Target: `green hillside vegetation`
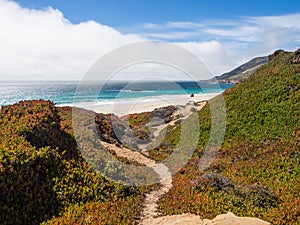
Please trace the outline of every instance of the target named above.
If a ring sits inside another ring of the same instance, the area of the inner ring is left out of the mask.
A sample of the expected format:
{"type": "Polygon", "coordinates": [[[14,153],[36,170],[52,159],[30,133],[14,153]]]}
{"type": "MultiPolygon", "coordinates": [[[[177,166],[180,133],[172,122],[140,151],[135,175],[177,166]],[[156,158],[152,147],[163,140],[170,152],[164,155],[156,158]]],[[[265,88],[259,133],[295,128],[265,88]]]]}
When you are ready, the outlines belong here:
{"type": "MultiPolygon", "coordinates": [[[[210,134],[210,114],[209,105],[199,112],[200,126],[200,133],[198,150],[188,165],[176,174],[173,181],[174,187],[160,201],[160,210],[163,215],[186,213],[195,213],[204,218],[213,218],[218,214],[230,211],[239,216],[254,216],[275,224],[300,224],[300,107],[300,64],[293,64],[291,60],[295,53],[283,53],[261,68],[245,82],[228,89],[224,94],[227,112],[226,133],[224,142],[217,157],[209,168],[204,171],[198,170],[198,163],[210,134]]],[[[176,139],[177,135],[175,130],[167,139],[176,139]]],[[[211,100],[211,104],[218,104],[220,97],[211,100]]]]}
{"type": "Polygon", "coordinates": [[[48,101],[25,101],[15,105],[2,107],[0,113],[0,220],[2,225],[11,224],[15,225],[22,224],[38,224],[51,218],[66,213],[66,217],[48,223],[53,224],[81,224],[85,221],[98,220],[97,224],[122,224],[132,224],[137,214],[136,210],[143,201],[143,193],[137,188],[122,185],[109,181],[91,169],[82,157],[77,147],[72,130],[72,109],[67,107],[58,108],[48,101]],[[87,217],[87,211],[91,211],[87,217]],[[80,212],[84,209],[85,213],[80,212]]]}

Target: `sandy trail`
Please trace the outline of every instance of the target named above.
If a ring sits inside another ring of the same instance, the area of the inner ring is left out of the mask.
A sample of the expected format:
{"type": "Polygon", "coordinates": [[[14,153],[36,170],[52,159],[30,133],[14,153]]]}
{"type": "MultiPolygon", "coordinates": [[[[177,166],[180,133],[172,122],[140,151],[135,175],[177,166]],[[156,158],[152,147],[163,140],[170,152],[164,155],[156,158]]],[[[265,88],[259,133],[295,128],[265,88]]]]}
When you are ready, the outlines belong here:
{"type": "Polygon", "coordinates": [[[159,142],[163,141],[164,135],[161,135],[162,131],[169,126],[173,126],[179,121],[183,121],[189,117],[193,112],[193,109],[198,111],[200,110],[206,105],[207,101],[203,101],[195,104],[188,104],[184,106],[178,106],[176,111],[173,115],[172,114],[173,118],[178,118],[173,120],[168,123],[159,125],[151,128],[153,136],[150,143],[146,144],[139,144],[138,147],[144,155],[149,156],[147,151],[152,149],[152,145],[155,141],[159,141],[159,142]]]}
{"type": "Polygon", "coordinates": [[[161,186],[160,188],[149,193],[146,196],[144,207],[142,212],[142,216],[140,224],[143,225],[149,224],[153,224],[151,221],[156,217],[158,216],[157,210],[158,208],[158,202],[159,198],[163,196],[166,193],[172,188],[172,176],[168,168],[164,164],[160,163],[161,164],[156,164],[153,168],[156,173],[159,174],[160,178],[161,178],[160,182],[161,186]]]}
{"type": "Polygon", "coordinates": [[[148,167],[152,167],[156,165],[156,162],[153,160],[147,157],[146,157],[140,153],[124,147],[118,147],[114,144],[112,144],[105,142],[102,141],[101,143],[103,147],[112,151],[118,156],[123,158],[127,158],[130,161],[134,161],[139,163],[148,167]]]}
{"type": "MultiPolygon", "coordinates": [[[[124,147],[119,147],[113,144],[111,144],[104,142],[100,143],[107,149],[114,152],[119,157],[127,158],[128,160],[137,162],[151,168],[159,175],[160,179],[160,188],[149,193],[146,196],[143,210],[141,214],[142,215],[140,223],[142,225],[147,225],[153,224],[153,219],[158,216],[157,211],[159,198],[169,191],[172,187],[172,175],[169,171],[168,167],[161,163],[156,163],[155,161],[140,153],[124,147]]],[[[183,120],[192,114],[192,108],[199,110],[205,106],[206,102],[202,102],[196,105],[187,105],[184,107],[180,107],[180,109],[175,113],[179,114],[173,116],[179,116],[179,118],[168,123],[155,127],[153,132],[154,140],[159,137],[162,130],[171,125],[172,127],[179,120],[183,120]]],[[[145,145],[144,148],[148,148],[145,145]]]]}
{"type": "Polygon", "coordinates": [[[159,175],[160,179],[160,184],[161,184],[160,188],[149,193],[146,196],[143,210],[141,214],[142,216],[140,224],[153,224],[148,221],[152,221],[155,216],[157,216],[157,209],[158,205],[157,203],[160,197],[171,189],[172,185],[172,176],[168,169],[165,165],[161,163],[157,163],[153,160],[145,156],[138,152],[126,148],[120,147],[115,146],[117,145],[107,143],[105,142],[101,142],[102,146],[109,150],[114,152],[117,156],[126,158],[131,161],[135,161],[146,166],[151,168],[159,175]]]}
{"type": "MultiPolygon", "coordinates": [[[[139,152],[123,147],[119,147],[114,144],[110,144],[105,142],[101,142],[104,148],[114,152],[117,156],[125,158],[131,161],[135,161],[141,164],[151,168],[159,175],[161,187],[147,194],[145,200],[139,223],[141,225],[269,225],[271,224],[257,218],[245,217],[236,217],[234,214],[230,213],[219,215],[212,220],[202,219],[199,216],[191,214],[185,214],[169,216],[159,217],[157,210],[158,208],[158,200],[172,188],[172,176],[168,168],[163,163],[158,163],[139,152]]],[[[159,137],[161,131],[170,125],[174,125],[178,120],[185,119],[192,114],[191,109],[195,107],[198,111],[205,107],[206,102],[201,102],[196,105],[183,107],[179,112],[181,114],[179,119],[171,121],[170,123],[157,126],[154,132],[154,139],[159,137]]]]}

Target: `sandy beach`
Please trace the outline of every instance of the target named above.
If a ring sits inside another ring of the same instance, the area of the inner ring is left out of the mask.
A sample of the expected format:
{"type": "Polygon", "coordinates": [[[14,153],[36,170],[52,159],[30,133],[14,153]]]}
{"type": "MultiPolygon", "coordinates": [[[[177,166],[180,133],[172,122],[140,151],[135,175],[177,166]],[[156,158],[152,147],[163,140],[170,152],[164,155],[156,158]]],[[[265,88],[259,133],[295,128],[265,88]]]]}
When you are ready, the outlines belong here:
{"type": "Polygon", "coordinates": [[[130,114],[137,113],[152,111],[156,108],[165,107],[165,106],[174,105],[176,106],[181,105],[185,105],[189,103],[194,103],[203,101],[208,100],[216,96],[221,93],[210,93],[208,94],[203,94],[195,95],[194,97],[186,96],[179,95],[179,96],[166,97],[162,96],[154,99],[148,98],[150,99],[132,99],[132,101],[117,100],[108,104],[102,103],[96,103],[92,105],[86,106],[88,105],[82,105],[78,104],[77,107],[87,108],[93,110],[98,113],[105,113],[103,114],[113,113],[119,116],[130,114]]]}

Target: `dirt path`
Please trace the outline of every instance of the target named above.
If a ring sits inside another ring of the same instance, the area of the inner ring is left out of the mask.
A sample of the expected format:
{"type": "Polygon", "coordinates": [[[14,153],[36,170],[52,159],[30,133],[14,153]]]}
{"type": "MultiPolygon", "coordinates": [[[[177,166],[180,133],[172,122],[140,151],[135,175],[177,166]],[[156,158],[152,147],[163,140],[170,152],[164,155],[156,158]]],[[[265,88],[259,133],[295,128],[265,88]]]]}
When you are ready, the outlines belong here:
{"type": "MultiPolygon", "coordinates": [[[[141,213],[142,216],[139,222],[140,225],[243,225],[270,225],[270,223],[261,220],[256,218],[244,217],[237,217],[231,213],[224,214],[218,216],[212,220],[208,220],[206,219],[202,220],[199,216],[191,214],[184,214],[171,216],[157,217],[159,216],[157,212],[159,198],[169,191],[172,187],[172,176],[168,169],[165,165],[161,163],[157,163],[153,160],[138,152],[127,148],[118,147],[114,144],[110,144],[105,142],[101,142],[104,147],[109,150],[114,152],[117,156],[121,157],[126,158],[131,161],[135,161],[146,166],[151,168],[159,175],[161,184],[160,188],[151,192],[147,194],[145,199],[143,211],[141,213]]],[[[169,123],[161,125],[157,127],[154,134],[155,138],[159,137],[161,131],[170,125],[174,125],[178,120],[174,120],[169,123]]],[[[185,119],[191,114],[191,110],[192,106],[185,106],[180,111],[180,119],[185,119]]],[[[205,106],[206,102],[201,102],[200,104],[196,105],[196,109],[199,110],[205,106]]]]}
{"type": "Polygon", "coordinates": [[[156,129],[153,134],[154,134],[154,137],[157,138],[162,130],[166,128],[168,126],[174,126],[178,121],[187,119],[192,113],[192,109],[194,109],[198,111],[202,109],[206,104],[208,102],[204,101],[196,104],[189,104],[185,106],[178,107],[178,109],[175,113],[174,117],[180,117],[177,119],[173,120],[166,124],[158,125],[160,126],[155,127],[156,129]]]}
{"type": "Polygon", "coordinates": [[[146,195],[146,197],[143,210],[142,212],[142,216],[140,224],[143,225],[153,224],[152,222],[153,218],[158,216],[157,212],[158,206],[158,202],[159,198],[163,196],[166,193],[172,188],[172,176],[168,169],[165,165],[160,163],[161,164],[156,164],[153,168],[156,173],[160,175],[161,181],[161,187],[158,189],[151,192],[146,195]]]}
{"type": "Polygon", "coordinates": [[[153,160],[147,157],[136,151],[123,147],[118,147],[114,144],[112,144],[105,142],[101,141],[102,146],[109,150],[114,152],[117,156],[124,158],[126,158],[131,161],[135,161],[148,167],[152,167],[156,165],[156,162],[153,160]]]}
{"type": "Polygon", "coordinates": [[[196,104],[189,104],[185,106],[178,106],[178,110],[174,113],[173,117],[178,119],[175,119],[169,122],[170,123],[163,124],[153,127],[149,128],[152,130],[153,138],[152,138],[150,143],[146,144],[139,144],[138,147],[144,155],[149,156],[148,151],[148,150],[152,149],[152,146],[153,142],[158,141],[160,142],[164,140],[161,134],[163,130],[169,126],[173,126],[179,121],[187,119],[192,113],[192,109],[194,109],[198,111],[200,110],[206,105],[207,101],[203,101],[196,104]]]}
{"type": "MultiPolygon", "coordinates": [[[[158,216],[157,211],[159,198],[169,191],[172,187],[172,176],[168,169],[165,165],[161,163],[157,163],[153,160],[138,152],[124,147],[119,147],[114,144],[110,144],[105,142],[100,143],[107,149],[114,152],[117,156],[121,157],[126,158],[131,161],[135,161],[146,166],[151,168],[159,175],[160,179],[160,188],[149,193],[146,196],[143,210],[141,214],[142,216],[140,223],[142,225],[152,225],[154,218],[158,216]]],[[[154,136],[154,139],[158,138],[163,129],[164,129],[168,126],[173,126],[179,120],[183,120],[192,114],[192,108],[196,108],[196,110],[199,110],[205,106],[206,102],[202,102],[197,105],[187,105],[184,107],[180,107],[175,116],[179,116],[179,118],[168,123],[155,127],[153,132],[154,136]]]]}
{"type": "Polygon", "coordinates": [[[152,168],[159,175],[161,187],[160,188],[149,193],[146,196],[143,210],[141,214],[142,216],[140,224],[152,224],[153,217],[157,216],[157,209],[158,205],[157,203],[160,197],[171,189],[172,185],[172,176],[168,169],[165,165],[161,163],[157,163],[154,161],[143,155],[138,152],[125,148],[118,147],[115,145],[104,142],[100,143],[107,149],[114,152],[117,156],[126,158],[131,161],[135,161],[146,166],[152,168]]]}
{"type": "MultiPolygon", "coordinates": [[[[148,225],[157,224],[153,222],[158,215],[157,211],[158,207],[158,202],[159,198],[169,191],[172,187],[172,175],[169,170],[164,164],[160,163],[152,167],[156,173],[160,176],[161,180],[161,188],[150,193],[146,195],[145,204],[142,214],[142,219],[140,223],[142,225],[148,225]]],[[[158,138],[163,130],[168,126],[174,126],[178,120],[184,120],[192,114],[192,108],[196,107],[196,110],[201,110],[205,106],[206,102],[202,102],[198,105],[187,105],[181,108],[177,113],[180,118],[172,121],[167,124],[163,124],[157,127],[154,133],[154,138],[158,138]]]]}

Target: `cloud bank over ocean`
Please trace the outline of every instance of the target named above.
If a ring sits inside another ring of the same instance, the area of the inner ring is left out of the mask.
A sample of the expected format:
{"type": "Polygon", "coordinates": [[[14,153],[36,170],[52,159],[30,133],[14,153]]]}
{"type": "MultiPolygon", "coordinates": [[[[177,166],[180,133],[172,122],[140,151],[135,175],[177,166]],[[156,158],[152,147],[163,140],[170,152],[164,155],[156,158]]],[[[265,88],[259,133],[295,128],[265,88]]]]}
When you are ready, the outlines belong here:
{"type": "MultiPolygon", "coordinates": [[[[300,14],[258,17],[247,17],[241,18],[237,21],[229,21],[211,20],[196,22],[191,21],[175,22],[167,22],[163,24],[144,24],[137,28],[127,29],[126,33],[120,31],[116,28],[104,25],[94,21],[88,21],[75,24],[68,20],[59,9],[55,9],[50,7],[38,10],[23,7],[12,1],[0,0],[0,25],[1,29],[0,42],[0,79],[80,79],[89,67],[100,57],[111,50],[125,44],[146,40],[170,41],[193,52],[206,63],[214,75],[218,75],[259,54],[267,54],[277,48],[295,49],[299,42],[300,26],[298,22],[300,18],[300,14]]],[[[135,71],[137,75],[139,71],[135,71]]]]}

